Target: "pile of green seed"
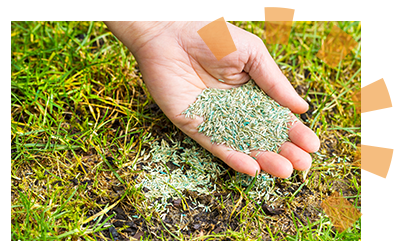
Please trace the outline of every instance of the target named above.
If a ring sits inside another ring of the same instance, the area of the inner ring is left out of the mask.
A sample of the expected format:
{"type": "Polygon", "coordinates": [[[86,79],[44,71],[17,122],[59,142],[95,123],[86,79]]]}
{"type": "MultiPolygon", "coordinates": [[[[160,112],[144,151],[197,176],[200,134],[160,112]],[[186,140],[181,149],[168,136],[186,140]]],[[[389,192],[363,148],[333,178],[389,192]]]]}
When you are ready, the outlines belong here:
{"type": "Polygon", "coordinates": [[[253,80],[251,80],[240,87],[227,90],[207,88],[199,95],[194,103],[189,106],[182,114],[193,119],[195,115],[203,117],[203,121],[198,127],[198,131],[210,137],[212,143],[220,144],[224,144],[235,150],[249,154],[251,150],[256,150],[278,152],[279,148],[284,142],[289,141],[288,132],[288,124],[291,120],[290,109],[283,107],[267,95],[257,86],[253,80]]]}
{"type": "MultiPolygon", "coordinates": [[[[183,141],[176,141],[172,139],[176,136],[172,133],[172,137],[167,141],[158,139],[151,143],[150,151],[143,154],[139,162],[148,162],[143,167],[144,171],[136,181],[137,188],[146,188],[145,197],[152,201],[149,207],[160,213],[163,218],[168,211],[168,205],[171,200],[183,198],[190,200],[192,205],[189,205],[191,209],[202,208],[207,211],[211,208],[192,197],[185,196],[185,189],[194,192],[198,195],[210,195],[215,192],[223,192],[217,182],[221,175],[225,174],[228,170],[220,164],[216,158],[210,153],[190,138],[186,136],[183,141]],[[150,161],[146,161],[148,157],[152,157],[150,161]],[[171,169],[171,164],[176,165],[171,169]]],[[[270,201],[274,199],[276,188],[274,188],[275,179],[263,171],[256,179],[248,175],[236,172],[232,182],[227,185],[233,190],[237,184],[247,187],[251,185],[248,195],[257,202],[270,201]]],[[[138,170],[135,164],[132,170],[138,170]]]]}

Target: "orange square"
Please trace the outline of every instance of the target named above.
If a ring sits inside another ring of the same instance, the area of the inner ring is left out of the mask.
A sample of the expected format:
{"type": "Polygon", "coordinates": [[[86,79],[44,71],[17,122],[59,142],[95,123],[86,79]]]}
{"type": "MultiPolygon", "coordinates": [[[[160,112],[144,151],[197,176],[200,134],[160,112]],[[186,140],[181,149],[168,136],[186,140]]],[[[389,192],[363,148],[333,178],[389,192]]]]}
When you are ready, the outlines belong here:
{"type": "Polygon", "coordinates": [[[336,67],[339,63],[351,50],[357,46],[357,42],[349,35],[336,26],[333,26],[332,29],[326,38],[322,43],[321,48],[316,56],[322,60],[331,67],[336,67]]]}
{"type": "Polygon", "coordinates": [[[292,25],[292,21],[267,21],[269,22],[265,22],[265,29],[266,43],[269,44],[288,44],[289,38],[291,31],[292,25]]]}
{"type": "Polygon", "coordinates": [[[265,7],[265,28],[266,44],[288,44],[289,38],[291,31],[294,13],[294,9],[281,8],[275,7],[265,7]]]}
{"type": "Polygon", "coordinates": [[[197,32],[217,59],[219,60],[233,52],[237,50],[224,18],[222,17],[208,24],[199,30],[197,32]]]}
{"type": "Polygon", "coordinates": [[[361,145],[361,169],[362,169],[379,176],[386,179],[390,167],[393,154],[393,149],[384,148],[365,145],[361,145]]]}
{"type": "Polygon", "coordinates": [[[363,113],[377,110],[392,107],[391,99],[386,85],[383,78],[379,80],[366,86],[361,89],[361,95],[360,99],[362,99],[361,106],[361,112],[363,113]]]}
{"type": "Polygon", "coordinates": [[[340,196],[338,192],[333,192],[332,195],[322,202],[322,207],[325,212],[328,216],[335,227],[339,232],[342,232],[353,225],[355,221],[356,221],[361,217],[361,213],[346,199],[342,196],[340,196]]]}

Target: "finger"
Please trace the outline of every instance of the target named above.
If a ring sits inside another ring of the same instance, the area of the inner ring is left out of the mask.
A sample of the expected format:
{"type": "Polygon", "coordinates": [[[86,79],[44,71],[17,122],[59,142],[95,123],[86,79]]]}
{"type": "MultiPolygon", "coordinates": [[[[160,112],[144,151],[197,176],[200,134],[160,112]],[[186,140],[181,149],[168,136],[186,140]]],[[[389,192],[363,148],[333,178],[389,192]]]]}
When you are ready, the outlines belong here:
{"type": "Polygon", "coordinates": [[[223,161],[229,166],[233,169],[239,172],[244,173],[251,176],[255,176],[260,173],[260,167],[258,163],[254,159],[248,155],[244,153],[232,150],[229,150],[226,146],[218,145],[213,144],[210,151],[212,153],[223,161]]]}
{"type": "Polygon", "coordinates": [[[310,153],[318,151],[320,146],[320,141],[316,134],[309,128],[306,126],[296,118],[296,120],[292,126],[290,127],[289,134],[289,138],[292,142],[305,151],[310,153]]]}
{"type": "Polygon", "coordinates": [[[251,156],[255,157],[262,170],[268,173],[277,177],[283,178],[287,178],[290,177],[293,171],[293,167],[290,161],[281,155],[278,154],[273,152],[263,151],[255,151],[251,153],[251,156]]]}
{"type": "Polygon", "coordinates": [[[248,72],[252,79],[272,98],[282,105],[288,108],[295,113],[305,113],[308,109],[308,103],[298,95],[290,83],[281,71],[270,55],[261,39],[255,39],[254,46],[251,47],[250,55],[250,59],[244,70],[248,72]]]}
{"type": "MultiPolygon", "coordinates": [[[[195,119],[185,120],[185,123],[181,122],[178,127],[185,133],[196,141],[203,147],[210,152],[215,156],[219,158],[223,161],[229,166],[233,169],[239,172],[254,176],[261,171],[259,165],[253,158],[248,155],[244,153],[233,150],[227,146],[223,145],[212,144],[209,137],[202,134],[197,131],[197,126],[204,120],[197,116],[195,119]]],[[[185,118],[181,115],[176,118],[185,118]]]]}
{"type": "Polygon", "coordinates": [[[284,157],[290,161],[294,169],[302,171],[309,169],[311,167],[312,159],[309,153],[305,152],[305,151],[294,144],[290,142],[286,142],[281,146],[279,154],[284,157]]]}

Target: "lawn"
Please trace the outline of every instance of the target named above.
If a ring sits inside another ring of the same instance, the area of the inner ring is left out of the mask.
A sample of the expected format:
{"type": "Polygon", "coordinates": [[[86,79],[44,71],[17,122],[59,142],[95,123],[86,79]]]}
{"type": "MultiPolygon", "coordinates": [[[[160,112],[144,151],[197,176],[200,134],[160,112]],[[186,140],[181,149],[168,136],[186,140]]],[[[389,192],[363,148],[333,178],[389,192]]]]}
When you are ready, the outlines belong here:
{"type": "MultiPolygon", "coordinates": [[[[295,171],[291,178],[283,179],[269,177],[250,179],[233,171],[189,139],[168,120],[149,95],[135,59],[123,44],[116,39],[102,22],[11,22],[11,240],[199,240],[348,241],[361,241],[361,218],[353,226],[341,232],[332,223],[321,207],[321,203],[336,190],[357,208],[361,210],[361,173],[358,146],[361,141],[361,116],[352,97],[361,89],[361,44],[349,54],[333,69],[315,56],[332,27],[336,25],[353,37],[356,42],[361,42],[361,22],[294,22],[288,45],[266,45],[271,54],[296,90],[310,105],[309,111],[298,117],[321,138],[321,149],[313,155],[312,168],[306,172],[295,171]],[[181,170],[183,178],[199,168],[199,177],[207,180],[197,186],[199,192],[194,192],[178,185],[186,181],[173,174],[181,170]],[[151,185],[160,175],[176,182],[151,185]],[[209,167],[205,173],[199,166],[209,167]]],[[[263,38],[263,22],[231,22],[263,38]]]]}

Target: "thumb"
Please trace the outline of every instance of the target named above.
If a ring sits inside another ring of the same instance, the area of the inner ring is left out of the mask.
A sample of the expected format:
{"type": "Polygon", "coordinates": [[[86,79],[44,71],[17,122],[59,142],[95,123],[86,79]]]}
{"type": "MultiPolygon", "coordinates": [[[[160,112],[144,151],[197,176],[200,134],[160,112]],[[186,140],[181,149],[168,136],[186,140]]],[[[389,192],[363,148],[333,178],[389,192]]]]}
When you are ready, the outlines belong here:
{"type": "Polygon", "coordinates": [[[258,85],[262,89],[272,98],[281,105],[290,109],[294,113],[305,113],[308,109],[308,103],[299,96],[288,80],[283,74],[267,50],[262,40],[255,36],[255,41],[251,47],[249,52],[250,56],[247,64],[245,70],[258,85]]]}

